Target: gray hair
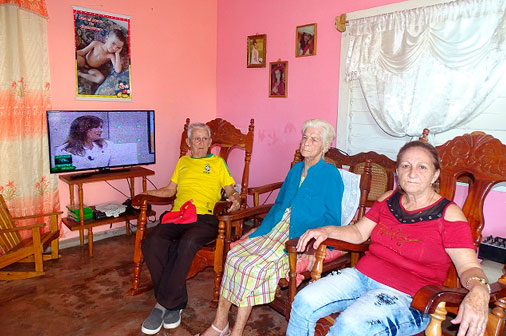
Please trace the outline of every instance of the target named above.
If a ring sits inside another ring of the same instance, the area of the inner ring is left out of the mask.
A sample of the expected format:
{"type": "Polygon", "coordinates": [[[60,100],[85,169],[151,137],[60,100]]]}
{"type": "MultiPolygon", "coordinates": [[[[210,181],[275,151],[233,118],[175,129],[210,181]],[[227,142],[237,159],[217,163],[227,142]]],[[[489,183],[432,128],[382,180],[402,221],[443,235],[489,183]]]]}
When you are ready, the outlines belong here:
{"type": "Polygon", "coordinates": [[[203,123],[193,123],[189,125],[187,132],[187,136],[190,140],[191,136],[191,134],[193,129],[203,129],[207,130],[209,138],[211,138],[211,130],[209,126],[203,123]]]}
{"type": "Polygon", "coordinates": [[[319,119],[310,119],[312,120],[307,120],[302,126],[302,132],[304,133],[307,128],[310,127],[316,128],[320,130],[321,134],[322,142],[322,146],[324,147],[331,144],[334,139],[336,135],[334,128],[331,124],[326,121],[319,119]]]}

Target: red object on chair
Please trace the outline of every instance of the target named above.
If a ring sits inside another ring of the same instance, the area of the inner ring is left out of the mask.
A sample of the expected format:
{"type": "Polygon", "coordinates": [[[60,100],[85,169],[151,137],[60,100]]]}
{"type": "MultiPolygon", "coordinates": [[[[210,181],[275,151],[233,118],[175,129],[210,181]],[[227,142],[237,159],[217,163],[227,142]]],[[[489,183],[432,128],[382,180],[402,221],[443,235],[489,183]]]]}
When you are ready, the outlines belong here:
{"type": "Polygon", "coordinates": [[[166,212],[162,215],[160,220],[161,224],[167,224],[171,223],[176,224],[186,224],[193,223],[197,221],[196,207],[193,203],[193,200],[190,200],[184,203],[180,208],[180,210],[176,211],[166,212]]]}

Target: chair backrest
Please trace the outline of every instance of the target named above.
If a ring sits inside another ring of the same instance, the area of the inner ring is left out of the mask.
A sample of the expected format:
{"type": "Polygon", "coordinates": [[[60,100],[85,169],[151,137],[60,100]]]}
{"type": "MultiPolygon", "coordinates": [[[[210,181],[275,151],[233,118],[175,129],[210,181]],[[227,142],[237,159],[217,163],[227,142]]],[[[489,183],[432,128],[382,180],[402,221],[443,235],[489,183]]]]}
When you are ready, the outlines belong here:
{"type": "MultiPolygon", "coordinates": [[[[219,147],[219,156],[223,158],[227,163],[231,149],[238,147],[244,149],[244,166],[241,181],[241,191],[240,195],[242,200],[242,208],[246,207],[246,201],[249,178],[249,169],[253,145],[254,119],[251,119],[247,133],[243,133],[229,122],[221,118],[217,118],[206,123],[210,127],[211,131],[212,144],[210,150],[216,146],[219,147]]],[[[190,149],[186,142],[188,128],[190,124],[190,119],[187,118],[181,138],[180,151],[180,157],[185,156],[190,149]]]]}
{"type": "Polygon", "coordinates": [[[325,157],[327,161],[333,163],[340,168],[344,168],[349,167],[349,171],[358,174],[362,174],[367,160],[371,161],[372,176],[371,181],[371,188],[368,196],[367,207],[371,207],[376,200],[387,191],[393,189],[395,176],[396,162],[383,155],[372,151],[368,152],[364,152],[353,155],[349,155],[343,154],[338,148],[330,148],[325,157]]]}
{"type": "MultiPolygon", "coordinates": [[[[506,146],[493,136],[480,132],[474,132],[456,137],[442,145],[436,147],[441,158],[441,172],[440,176],[439,193],[450,200],[454,199],[457,182],[465,182],[469,184],[468,193],[462,209],[470,225],[475,246],[478,247],[482,239],[482,232],[484,225],[483,205],[487,194],[495,184],[506,181],[506,146]]],[[[458,281],[455,269],[451,269],[445,285],[451,287],[458,287],[458,281]]]]}
{"type": "MultiPolygon", "coordinates": [[[[325,161],[333,164],[339,168],[348,168],[350,172],[361,175],[363,173],[366,161],[369,160],[371,161],[372,174],[370,190],[368,196],[366,204],[367,207],[371,207],[376,200],[387,191],[393,189],[395,177],[396,162],[390,159],[386,156],[372,151],[359,153],[354,155],[349,155],[345,154],[337,148],[331,147],[325,155],[325,161]]],[[[297,162],[303,160],[298,149],[295,154],[292,166],[297,162]]]]}
{"type": "MultiPolygon", "coordinates": [[[[20,243],[21,238],[18,232],[9,232],[0,234],[0,249],[3,254],[5,254],[20,243]]],[[[0,229],[10,229],[14,227],[14,222],[9,212],[5,201],[2,195],[0,195],[0,229]]]]}

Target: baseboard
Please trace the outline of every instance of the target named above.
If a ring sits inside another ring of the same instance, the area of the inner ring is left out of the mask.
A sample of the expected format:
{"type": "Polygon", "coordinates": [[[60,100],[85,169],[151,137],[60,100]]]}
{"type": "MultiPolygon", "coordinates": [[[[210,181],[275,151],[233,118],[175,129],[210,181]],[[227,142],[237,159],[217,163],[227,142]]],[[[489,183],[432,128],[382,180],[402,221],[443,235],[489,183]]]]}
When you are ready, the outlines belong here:
{"type": "MultiPolygon", "coordinates": [[[[100,240],[122,235],[126,234],[125,230],[125,226],[121,226],[113,229],[93,233],[93,241],[95,242],[100,240]]],[[[62,240],[59,241],[59,249],[63,249],[81,245],[79,237],[73,237],[68,239],[62,240]]],[[[147,228],[155,227],[158,223],[158,220],[153,222],[149,221],[147,223],[147,228]]],[[[131,225],[132,235],[136,232],[137,225],[131,225]]],[[[85,230],[85,237],[84,235],[85,244],[87,244],[87,236],[85,230]]]]}

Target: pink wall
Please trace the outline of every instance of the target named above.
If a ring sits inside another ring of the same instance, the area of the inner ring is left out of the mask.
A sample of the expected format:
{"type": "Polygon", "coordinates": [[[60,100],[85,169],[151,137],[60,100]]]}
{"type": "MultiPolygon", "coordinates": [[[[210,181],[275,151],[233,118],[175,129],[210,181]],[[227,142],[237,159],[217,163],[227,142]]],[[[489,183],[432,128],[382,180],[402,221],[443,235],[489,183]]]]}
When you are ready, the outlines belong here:
{"type": "Polygon", "coordinates": [[[217,115],[239,125],[246,126],[250,118],[255,118],[255,133],[254,152],[252,157],[250,185],[258,185],[282,180],[287,172],[300,138],[300,128],[304,120],[315,118],[323,118],[335,126],[337,120],[338,84],[341,33],[336,30],[334,24],[335,17],[339,14],[397,2],[399,0],[364,0],[348,1],[322,0],[316,2],[284,0],[275,1],[259,0],[254,2],[218,0],[218,81],[217,115]],[[266,68],[246,68],[246,37],[255,34],[267,34],[267,63],[279,60],[288,61],[288,98],[268,98],[269,74],[268,64],[266,68]],[[295,26],[317,22],[317,56],[295,58],[295,26]]]}
{"type": "MultiPolygon", "coordinates": [[[[214,119],[216,112],[217,1],[210,0],[178,1],[174,0],[160,1],[153,0],[137,1],[131,0],[121,1],[99,0],[91,2],[82,0],[47,0],[49,16],[48,25],[48,37],[52,92],[52,109],[154,109],[156,113],[156,139],[157,163],[147,167],[156,171],[156,175],[150,179],[160,188],[167,184],[178,157],[180,136],[186,116],[196,121],[214,119]],[[78,101],[74,99],[75,91],[74,39],[72,5],[87,8],[131,16],[131,26],[132,102],[114,102],[78,101]]],[[[124,201],[126,198],[103,182],[89,184],[84,187],[85,202],[91,205],[112,201],[124,201]]],[[[69,201],[68,188],[66,184],[59,182],[60,201],[63,208],[69,201]]],[[[126,181],[111,181],[113,185],[129,195],[126,181]]],[[[65,238],[75,235],[65,232],[65,238]]],[[[135,187],[140,191],[140,183],[135,187]]],[[[104,226],[97,230],[110,228],[104,226]]]]}
{"type": "MultiPolygon", "coordinates": [[[[151,180],[159,187],[166,185],[175,165],[181,129],[186,116],[195,121],[206,121],[217,116],[227,119],[246,131],[250,118],[255,118],[255,142],[251,168],[250,186],[258,185],[284,179],[300,137],[300,126],[304,120],[317,117],[325,119],[335,125],[337,116],[338,76],[341,34],[334,29],[334,17],[339,14],[397,2],[399,0],[358,0],[347,2],[331,0],[321,0],[317,2],[281,0],[277,1],[258,0],[254,2],[215,0],[175,1],[118,1],[98,0],[89,5],[85,0],[47,0],[49,14],[48,27],[49,52],[52,88],[52,108],[60,109],[156,109],[156,132],[157,164],[148,166],[157,173],[151,180]],[[74,96],[74,43],[72,13],[72,5],[131,16],[132,72],[133,102],[109,102],[75,101],[74,96]],[[246,69],[246,35],[267,34],[267,61],[288,60],[288,98],[268,98],[268,68],[246,69]],[[309,23],[318,23],[317,55],[313,57],[295,58],[295,26],[309,23]]],[[[103,183],[85,185],[85,202],[95,204],[111,201],[123,201],[125,197],[103,183]]],[[[488,218],[493,208],[504,206],[504,199],[495,195],[485,208],[488,218]]],[[[68,186],[60,182],[60,200],[63,207],[68,203],[68,186]]],[[[113,185],[128,194],[126,181],[112,181],[113,185]]],[[[232,161],[231,169],[237,179],[239,165],[232,161]]],[[[487,225],[487,234],[495,230],[487,225]]],[[[65,238],[73,236],[67,232],[65,238]]]]}
{"type": "MultiPolygon", "coordinates": [[[[250,118],[255,118],[255,139],[251,165],[250,186],[256,186],[284,179],[300,139],[300,127],[303,121],[312,118],[320,118],[328,120],[331,124],[336,125],[338,101],[341,33],[336,30],[334,24],[335,17],[340,14],[402,1],[394,0],[363,0],[347,1],[321,0],[316,2],[306,1],[281,0],[277,1],[259,0],[254,2],[218,0],[218,4],[217,115],[245,128],[250,118]],[[246,36],[256,34],[267,34],[267,63],[279,60],[288,61],[288,98],[268,98],[268,68],[246,68],[246,36]],[[295,26],[317,22],[317,56],[295,58],[295,26]]],[[[506,237],[506,228],[501,222],[503,216],[498,213],[498,209],[503,209],[506,202],[505,193],[492,191],[487,199],[485,206],[486,225],[483,235],[491,234],[506,237]]]]}

